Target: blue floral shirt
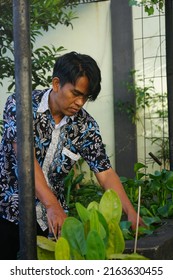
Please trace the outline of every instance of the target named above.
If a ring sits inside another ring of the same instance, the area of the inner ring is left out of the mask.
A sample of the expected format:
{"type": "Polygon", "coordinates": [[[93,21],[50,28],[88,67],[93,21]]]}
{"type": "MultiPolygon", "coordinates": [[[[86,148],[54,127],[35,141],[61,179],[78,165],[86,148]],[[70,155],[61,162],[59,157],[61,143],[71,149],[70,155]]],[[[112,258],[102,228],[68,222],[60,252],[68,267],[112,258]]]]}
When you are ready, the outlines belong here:
{"type": "MultiPolygon", "coordinates": [[[[90,167],[91,170],[96,173],[109,169],[111,166],[102,141],[98,125],[86,110],[82,109],[72,117],[67,117],[61,126],[59,134],[56,140],[56,148],[53,156],[45,175],[49,186],[58,198],[63,208],[67,208],[64,197],[64,189],[63,180],[79,157],[83,157],[90,167]]],[[[17,224],[19,219],[18,202],[18,186],[17,161],[15,153],[13,149],[12,143],[17,141],[16,132],[16,105],[15,94],[8,97],[4,110],[3,118],[4,122],[4,129],[2,139],[0,146],[0,216],[17,224]]],[[[35,90],[32,95],[33,109],[33,120],[34,140],[36,157],[41,167],[43,168],[45,158],[52,140],[52,136],[55,129],[56,125],[48,107],[48,103],[45,107],[43,101],[46,94],[52,90],[46,89],[44,90],[35,90]]],[[[37,220],[44,221],[41,225],[43,229],[45,228],[44,223],[46,224],[46,215],[44,207],[37,201],[37,220]]]]}

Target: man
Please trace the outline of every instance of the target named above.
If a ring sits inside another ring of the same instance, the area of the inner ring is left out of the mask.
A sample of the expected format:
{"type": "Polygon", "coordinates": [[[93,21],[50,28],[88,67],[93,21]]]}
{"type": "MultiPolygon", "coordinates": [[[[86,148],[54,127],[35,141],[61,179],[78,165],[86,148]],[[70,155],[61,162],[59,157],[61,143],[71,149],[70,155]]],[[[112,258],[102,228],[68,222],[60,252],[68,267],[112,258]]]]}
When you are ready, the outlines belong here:
{"type": "MultiPolygon", "coordinates": [[[[43,90],[35,90],[32,95],[33,111],[33,123],[35,151],[35,181],[36,203],[37,222],[39,234],[46,235],[54,229],[55,234],[60,233],[61,227],[66,217],[67,206],[64,197],[64,193],[63,180],[79,157],[83,157],[95,174],[98,181],[105,190],[109,188],[114,189],[118,194],[121,200],[124,212],[127,214],[128,220],[132,222],[132,228],[135,228],[136,224],[137,215],[123,188],[118,176],[112,168],[109,160],[106,154],[97,123],[82,107],[89,100],[94,101],[97,97],[101,88],[101,76],[100,71],[94,59],[87,55],[79,54],[75,52],[71,52],[59,57],[55,64],[53,72],[52,88],[43,90]]],[[[15,93],[7,99],[4,111],[4,131],[0,148],[0,246],[6,245],[6,251],[0,254],[1,259],[15,259],[19,248],[18,226],[19,222],[18,197],[17,158],[16,115],[16,106],[15,93]]]]}

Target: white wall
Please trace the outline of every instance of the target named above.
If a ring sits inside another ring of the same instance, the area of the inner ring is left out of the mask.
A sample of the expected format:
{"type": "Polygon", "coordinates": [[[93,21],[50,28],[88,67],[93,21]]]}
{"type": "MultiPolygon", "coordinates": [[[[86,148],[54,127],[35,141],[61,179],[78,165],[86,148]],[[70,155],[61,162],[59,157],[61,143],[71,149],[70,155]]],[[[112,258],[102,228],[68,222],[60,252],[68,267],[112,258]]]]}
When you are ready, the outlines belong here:
{"type": "MultiPolygon", "coordinates": [[[[85,107],[90,114],[96,119],[100,127],[104,143],[106,144],[106,149],[113,165],[114,165],[114,132],[113,109],[113,97],[112,74],[112,61],[111,38],[110,9],[110,0],[101,2],[86,4],[79,4],[76,10],[78,18],[73,21],[73,29],[60,25],[54,30],[48,33],[45,33],[43,37],[38,38],[37,46],[47,45],[64,46],[67,52],[74,50],[81,53],[85,53],[90,55],[97,61],[102,73],[102,89],[98,98],[95,102],[86,104],[85,107]]],[[[7,96],[6,95],[7,88],[6,83],[0,90],[1,97],[0,102],[0,118],[2,118],[2,110],[7,96]]]]}

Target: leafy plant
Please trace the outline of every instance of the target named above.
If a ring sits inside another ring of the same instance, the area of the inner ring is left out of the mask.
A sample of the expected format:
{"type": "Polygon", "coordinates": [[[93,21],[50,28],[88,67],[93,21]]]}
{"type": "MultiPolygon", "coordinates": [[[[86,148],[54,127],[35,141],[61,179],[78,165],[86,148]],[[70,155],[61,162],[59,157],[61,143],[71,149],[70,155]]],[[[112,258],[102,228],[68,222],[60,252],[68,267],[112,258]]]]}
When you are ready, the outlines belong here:
{"type": "Polygon", "coordinates": [[[151,109],[152,111],[152,115],[153,113],[159,117],[166,117],[168,116],[167,105],[167,93],[162,94],[155,92],[155,89],[153,85],[153,81],[151,80],[150,80],[148,85],[143,85],[143,79],[141,79],[136,70],[131,70],[130,73],[130,82],[126,82],[125,85],[129,94],[130,95],[134,95],[135,99],[135,104],[131,104],[130,102],[124,102],[123,100],[119,100],[116,102],[116,106],[119,110],[120,111],[126,113],[129,118],[132,122],[133,123],[137,123],[137,121],[141,121],[141,119],[140,114],[142,109],[148,110],[148,114],[151,118],[151,109]],[[157,105],[162,104],[162,107],[157,105]]]}
{"type": "MultiPolygon", "coordinates": [[[[78,213],[76,209],[76,203],[80,202],[86,208],[89,204],[93,204],[95,206],[99,203],[101,198],[104,193],[104,189],[100,186],[95,183],[92,183],[92,179],[87,182],[83,183],[82,181],[84,177],[84,173],[78,173],[76,176],[74,169],[72,169],[64,181],[65,185],[66,200],[68,204],[69,208],[69,215],[78,218],[78,213]]],[[[146,169],[146,166],[141,163],[135,163],[134,170],[136,175],[134,179],[128,179],[124,177],[121,177],[121,181],[127,186],[128,184],[128,190],[126,190],[129,197],[135,207],[137,207],[139,186],[144,185],[143,177],[145,176],[145,172],[140,170],[146,169]]],[[[156,226],[153,226],[153,224],[157,224],[161,222],[161,221],[158,217],[154,217],[148,210],[148,214],[145,210],[144,212],[144,208],[142,205],[142,212],[146,221],[147,228],[139,227],[139,236],[147,235],[152,233],[156,226]]],[[[120,225],[125,240],[130,239],[134,239],[135,233],[131,229],[131,223],[126,220],[126,216],[124,212],[121,218],[120,225]]],[[[79,171],[83,172],[81,166],[79,171]]]]}
{"type": "Polygon", "coordinates": [[[134,166],[135,176],[136,177],[132,178],[129,179],[125,177],[121,176],[120,179],[122,183],[123,184],[129,198],[133,205],[137,203],[138,202],[139,186],[143,187],[145,184],[145,180],[141,179],[144,178],[145,174],[144,169],[145,171],[146,167],[144,164],[140,163],[136,163],[134,166]]]}
{"type": "Polygon", "coordinates": [[[73,217],[66,218],[62,227],[61,236],[56,242],[49,240],[44,237],[37,236],[38,254],[38,259],[47,259],[46,250],[48,254],[48,259],[51,255],[53,259],[62,260],[67,260],[71,259],[76,260],[92,260],[119,259],[146,259],[138,254],[125,255],[123,252],[125,248],[125,243],[122,231],[119,225],[122,212],[122,206],[118,195],[112,190],[107,190],[103,195],[99,203],[92,201],[86,209],[81,203],[76,203],[76,207],[80,220],[73,217]],[[52,256],[52,252],[54,252],[54,256],[52,256]]]}
{"type": "Polygon", "coordinates": [[[84,176],[84,174],[82,173],[76,176],[75,175],[74,169],[71,169],[67,176],[65,177],[64,182],[66,197],[66,201],[68,206],[70,207],[71,193],[71,192],[75,187],[76,189],[76,185],[80,183],[82,180],[84,176]]]}
{"type": "MultiPolygon", "coordinates": [[[[50,84],[51,78],[48,74],[52,67],[56,59],[60,52],[65,49],[62,46],[58,47],[53,46],[49,48],[45,46],[35,49],[35,44],[37,37],[43,35],[43,31],[47,32],[51,29],[55,29],[58,24],[62,24],[66,26],[72,26],[71,21],[76,18],[75,14],[72,10],[76,5],[77,1],[53,0],[48,0],[42,1],[42,4],[40,6],[40,1],[36,0],[32,0],[30,3],[30,23],[31,45],[32,55],[31,59],[32,63],[32,79],[33,88],[39,85],[46,86],[50,84]]],[[[5,78],[10,79],[9,84],[8,91],[11,91],[14,87],[14,59],[13,36],[13,17],[12,0],[0,0],[0,8],[1,12],[0,23],[0,57],[1,61],[0,78],[0,84],[2,85],[5,78]]]]}
{"type": "Polygon", "coordinates": [[[81,173],[85,175],[86,174],[87,174],[89,178],[88,182],[89,180],[91,184],[95,184],[96,180],[95,182],[95,175],[93,171],[89,168],[88,169],[88,164],[86,168],[86,163],[84,159],[81,157],[76,163],[75,165],[76,169],[76,173],[80,173],[79,174],[81,173]]]}
{"type": "Polygon", "coordinates": [[[156,156],[164,167],[165,169],[169,164],[169,140],[167,136],[163,137],[158,137],[163,135],[163,130],[165,130],[167,120],[168,116],[167,99],[167,93],[160,94],[154,90],[153,81],[150,80],[149,84],[146,86],[141,78],[137,74],[137,70],[132,70],[130,73],[130,82],[126,82],[125,85],[129,94],[130,95],[134,95],[135,105],[130,102],[124,102],[124,100],[119,100],[116,102],[116,106],[119,111],[126,114],[133,124],[140,124],[143,134],[148,141],[150,141],[151,145],[155,147],[156,150],[155,153],[156,156]],[[156,118],[164,120],[156,123],[156,118]],[[145,113],[145,118],[143,117],[145,113]],[[147,121],[147,126],[146,123],[146,119],[147,121]]]}
{"type": "Polygon", "coordinates": [[[83,206],[87,207],[90,202],[94,200],[97,202],[99,202],[104,192],[103,188],[95,182],[92,178],[93,174],[91,172],[87,175],[90,175],[85,183],[83,180],[85,176],[85,171],[82,170],[81,166],[83,162],[83,159],[78,165],[78,171],[76,174],[75,170],[76,166],[72,169],[71,170],[64,180],[65,192],[66,201],[69,208],[69,215],[72,216],[77,217],[77,213],[76,208],[75,206],[76,202],[80,202],[83,206]]]}
{"type": "Polygon", "coordinates": [[[142,6],[140,5],[144,6],[144,9],[145,11],[149,16],[154,14],[155,10],[155,9],[160,11],[163,12],[164,4],[164,0],[129,0],[129,5],[131,6],[135,5],[138,6],[142,6]]]}
{"type": "Polygon", "coordinates": [[[134,179],[128,179],[124,177],[120,178],[123,185],[131,201],[136,208],[137,206],[137,199],[139,186],[141,186],[141,215],[146,219],[146,223],[157,223],[161,221],[160,219],[167,218],[173,218],[173,171],[171,171],[164,169],[160,171],[155,171],[154,174],[143,172],[140,171],[147,167],[140,163],[135,164],[135,169],[137,173],[134,179]]]}
{"type": "Polygon", "coordinates": [[[167,137],[162,138],[160,137],[152,137],[151,142],[151,144],[156,146],[158,148],[155,153],[155,161],[157,158],[157,163],[159,159],[159,163],[160,161],[159,165],[162,165],[165,169],[169,169],[170,165],[170,161],[169,148],[169,138],[167,137]]]}

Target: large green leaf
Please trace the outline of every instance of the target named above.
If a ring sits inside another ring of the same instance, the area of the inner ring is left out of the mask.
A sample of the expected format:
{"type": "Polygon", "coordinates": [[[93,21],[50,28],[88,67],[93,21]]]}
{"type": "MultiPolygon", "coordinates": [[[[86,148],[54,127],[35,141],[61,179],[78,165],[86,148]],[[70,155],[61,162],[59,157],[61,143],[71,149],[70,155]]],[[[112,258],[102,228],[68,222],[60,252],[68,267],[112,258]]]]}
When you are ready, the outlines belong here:
{"type": "Polygon", "coordinates": [[[91,230],[96,230],[99,235],[100,235],[101,239],[104,239],[106,236],[106,232],[102,224],[99,219],[98,212],[97,210],[93,208],[93,209],[90,210],[90,230],[93,231],[91,230]]]}
{"type": "Polygon", "coordinates": [[[115,218],[108,223],[109,231],[108,245],[107,246],[106,253],[108,260],[110,257],[110,255],[118,253],[122,253],[124,251],[125,247],[125,243],[123,235],[121,230],[115,218]]]}
{"type": "Polygon", "coordinates": [[[86,243],[87,244],[86,257],[87,260],[105,260],[105,247],[103,241],[100,237],[100,236],[97,231],[93,230],[89,232],[86,243]]]}
{"type": "Polygon", "coordinates": [[[107,223],[114,218],[116,219],[117,223],[119,223],[121,218],[122,212],[122,205],[120,199],[117,194],[114,190],[108,189],[103,195],[100,201],[99,208],[99,210],[103,215],[107,222],[107,223]]]}
{"type": "Polygon", "coordinates": [[[40,260],[54,260],[55,258],[54,252],[55,250],[55,242],[43,236],[37,236],[37,258],[40,260]]]}
{"type": "Polygon", "coordinates": [[[80,221],[73,217],[67,217],[64,222],[62,227],[61,236],[65,238],[68,242],[70,246],[70,248],[71,254],[75,249],[81,256],[85,255],[86,251],[86,244],[84,232],[84,227],[82,223],[80,221]]]}
{"type": "Polygon", "coordinates": [[[57,240],[55,247],[55,259],[58,260],[70,260],[70,247],[67,240],[65,238],[61,237],[57,240]]]}
{"type": "Polygon", "coordinates": [[[102,240],[105,242],[105,246],[107,244],[109,233],[108,225],[104,217],[101,213],[97,211],[98,217],[100,222],[104,228],[106,235],[104,239],[102,240]]]}

